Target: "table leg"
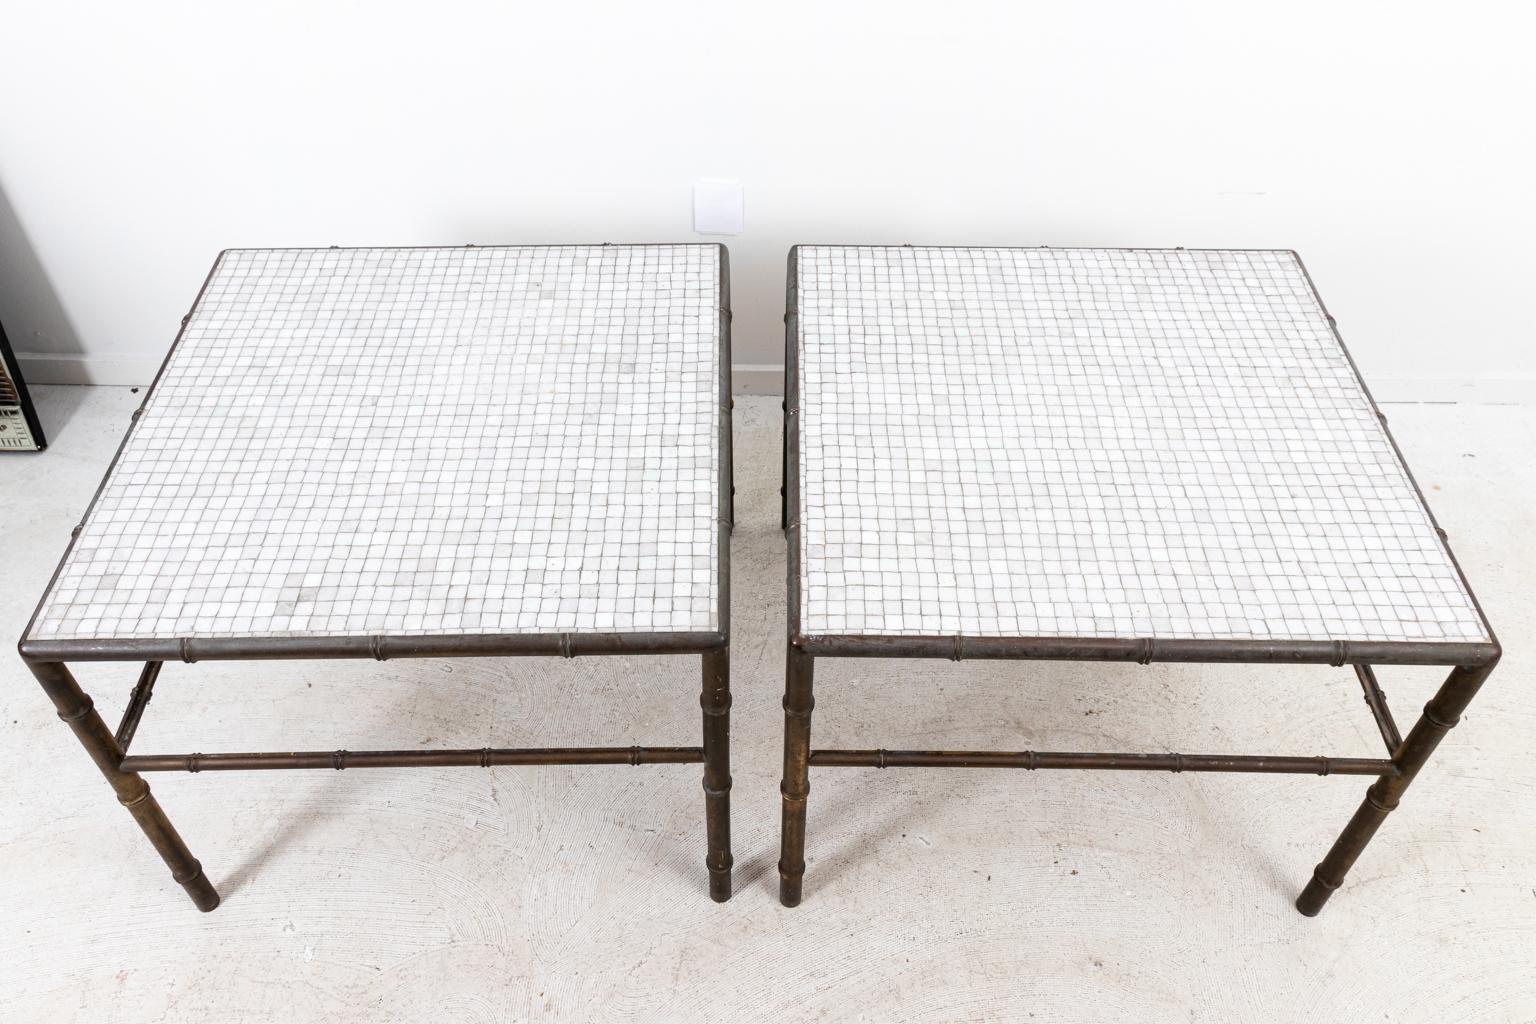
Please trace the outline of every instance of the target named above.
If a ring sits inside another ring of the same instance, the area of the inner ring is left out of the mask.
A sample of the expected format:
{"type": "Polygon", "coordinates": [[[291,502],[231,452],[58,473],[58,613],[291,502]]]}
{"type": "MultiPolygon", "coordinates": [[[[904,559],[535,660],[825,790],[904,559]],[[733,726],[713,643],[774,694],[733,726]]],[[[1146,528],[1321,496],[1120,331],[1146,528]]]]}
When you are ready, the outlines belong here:
{"type": "Polygon", "coordinates": [[[1370,787],[1364,800],[1327,855],[1315,868],[1313,877],[1296,901],[1296,908],[1307,917],[1317,915],[1391,812],[1396,808],[1402,795],[1442,739],[1457,723],[1462,713],[1493,668],[1493,663],[1476,667],[1459,667],[1453,670],[1434,697],[1426,704],[1423,714],[1393,755],[1393,760],[1400,768],[1400,774],[1380,776],[1370,787]]]}
{"type": "Polygon", "coordinates": [[[701,704],[703,712],[704,788],[706,803],[706,820],[708,851],[706,861],[710,875],[710,895],[717,902],[725,902],[732,896],[732,856],[731,852],[729,796],[732,783],[729,764],[729,711],[731,704],[729,685],[729,647],[703,654],[703,686],[701,704]]]}
{"type": "Polygon", "coordinates": [[[200,911],[211,911],[219,905],[220,897],[152,794],[148,785],[138,773],[119,770],[123,753],[112,733],[95,710],[92,700],[82,689],[63,663],[27,663],[56,707],[59,716],[70,728],[115,791],[118,799],[129,811],[171,871],[173,877],[185,890],[200,911]]]}
{"type": "Polygon", "coordinates": [[[804,860],[806,814],[809,785],[810,727],[813,706],[813,657],[790,643],[788,650],[784,704],[785,719],[784,772],[781,787],[782,800],[781,855],[779,862],[781,904],[795,907],[801,901],[804,860]]]}

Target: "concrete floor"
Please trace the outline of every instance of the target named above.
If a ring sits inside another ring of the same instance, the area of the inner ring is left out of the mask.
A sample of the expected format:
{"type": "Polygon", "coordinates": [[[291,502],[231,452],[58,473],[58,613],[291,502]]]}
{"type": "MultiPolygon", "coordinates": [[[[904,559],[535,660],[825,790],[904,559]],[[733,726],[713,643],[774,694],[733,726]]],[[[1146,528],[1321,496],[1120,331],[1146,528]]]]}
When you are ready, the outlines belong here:
{"type": "MultiPolygon", "coordinates": [[[[1536,783],[1531,591],[1536,566],[1536,407],[1390,406],[1391,421],[1508,651],[1502,666],[1321,918],[1302,919],[1290,902],[1365,791],[1364,779],[1050,772],[824,769],[813,773],[805,904],[790,912],[775,901],[785,545],[777,528],[777,399],[738,401],[738,525],[733,550],[735,899],[720,907],[707,900],[699,769],[688,766],[206,774],[152,776],[158,796],[225,898],[213,915],[194,911],[13,654],[0,656],[0,777],[8,781],[0,829],[0,1019],[7,1021],[802,1021],[1536,1021],[1536,783]]],[[[171,665],[164,672],[135,751],[698,742],[697,660],[681,658],[171,665]]],[[[1378,754],[1375,729],[1349,670],[861,661],[818,668],[817,744],[1378,754]]],[[[127,389],[38,388],[53,447],[46,455],[0,457],[4,550],[0,637],[17,638],[139,400],[127,389]]],[[[80,679],[114,723],[136,672],[124,665],[83,667],[80,679]]],[[[1382,680],[1401,719],[1410,721],[1439,674],[1385,669],[1382,680]]]]}

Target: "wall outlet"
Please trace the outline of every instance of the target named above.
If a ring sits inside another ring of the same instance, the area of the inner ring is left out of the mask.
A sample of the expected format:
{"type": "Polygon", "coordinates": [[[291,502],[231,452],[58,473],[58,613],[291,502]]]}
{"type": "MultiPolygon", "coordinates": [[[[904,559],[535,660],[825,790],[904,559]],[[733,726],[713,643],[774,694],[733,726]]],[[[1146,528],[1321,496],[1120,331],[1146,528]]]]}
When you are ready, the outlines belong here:
{"type": "Polygon", "coordinates": [[[693,182],[693,209],[694,231],[700,234],[723,235],[738,235],[743,229],[743,193],[740,181],[728,180],[699,179],[693,182]]]}

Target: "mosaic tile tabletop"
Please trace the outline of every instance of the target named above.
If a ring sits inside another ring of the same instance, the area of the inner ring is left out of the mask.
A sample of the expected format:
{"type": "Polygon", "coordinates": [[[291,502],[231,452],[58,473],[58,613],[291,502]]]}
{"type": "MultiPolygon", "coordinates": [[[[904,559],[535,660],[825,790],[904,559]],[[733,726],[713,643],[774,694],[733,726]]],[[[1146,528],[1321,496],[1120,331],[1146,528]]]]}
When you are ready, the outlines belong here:
{"type": "Polygon", "coordinates": [[[35,620],[32,639],[240,637],[598,632],[708,632],[718,630],[722,288],[718,246],[232,250],[221,256],[146,407],[35,620]]]}
{"type": "Polygon", "coordinates": [[[805,246],[797,248],[802,634],[1274,640],[1487,641],[1488,632],[1335,335],[1298,259],[1286,251],[1093,250],[805,246]]]}

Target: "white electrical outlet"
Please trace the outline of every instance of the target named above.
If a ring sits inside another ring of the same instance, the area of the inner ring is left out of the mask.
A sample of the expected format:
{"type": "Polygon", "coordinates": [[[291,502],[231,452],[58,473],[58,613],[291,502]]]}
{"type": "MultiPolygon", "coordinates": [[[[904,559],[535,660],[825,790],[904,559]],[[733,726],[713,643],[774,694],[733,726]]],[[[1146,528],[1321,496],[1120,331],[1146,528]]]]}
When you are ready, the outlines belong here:
{"type": "Polygon", "coordinates": [[[738,235],[743,229],[743,195],[741,182],[732,180],[698,179],[693,184],[693,207],[694,229],[696,233],[716,235],[738,235]]]}

